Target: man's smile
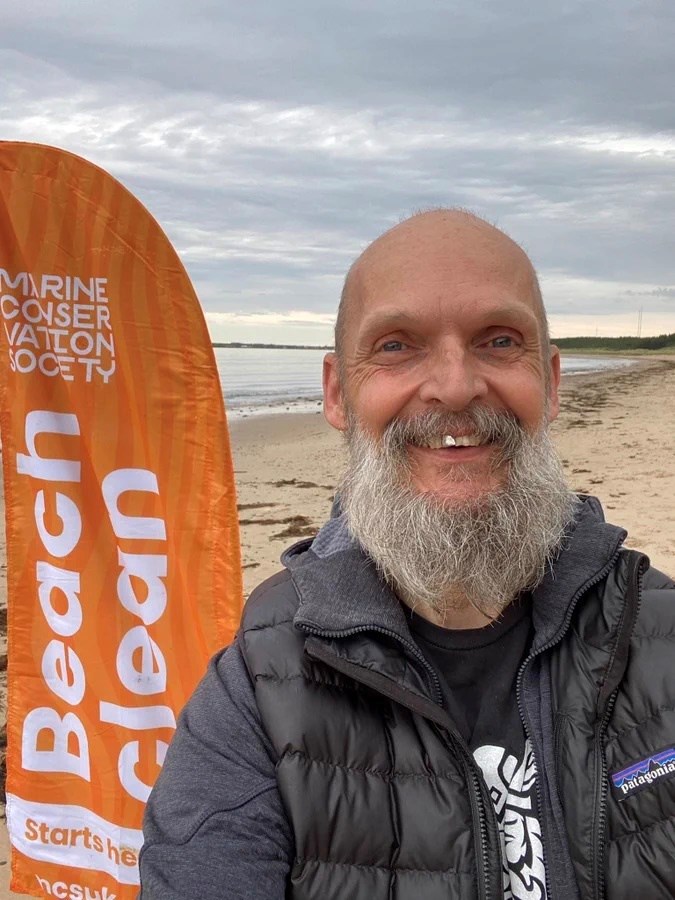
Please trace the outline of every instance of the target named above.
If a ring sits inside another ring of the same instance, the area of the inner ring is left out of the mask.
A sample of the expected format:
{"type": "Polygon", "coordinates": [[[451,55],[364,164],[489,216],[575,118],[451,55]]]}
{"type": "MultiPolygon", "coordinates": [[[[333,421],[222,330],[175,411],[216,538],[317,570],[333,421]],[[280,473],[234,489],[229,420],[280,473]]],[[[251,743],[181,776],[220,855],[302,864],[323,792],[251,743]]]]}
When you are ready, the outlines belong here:
{"type": "Polygon", "coordinates": [[[486,442],[476,434],[455,435],[447,433],[433,436],[424,441],[420,441],[416,446],[427,447],[433,449],[468,447],[476,447],[486,442]]]}
{"type": "Polygon", "coordinates": [[[418,489],[425,493],[447,493],[450,474],[452,483],[469,480],[473,485],[472,494],[481,489],[475,478],[484,475],[481,493],[489,493],[502,486],[505,468],[501,463],[510,458],[522,435],[522,427],[511,413],[475,405],[462,413],[438,410],[429,411],[409,417],[392,420],[385,430],[384,443],[391,450],[399,453],[402,462],[406,457],[410,465],[409,473],[418,489]],[[501,472],[495,480],[497,468],[501,472]],[[462,479],[456,477],[464,471],[462,479]]]}
{"type": "Polygon", "coordinates": [[[426,444],[407,444],[406,448],[411,458],[443,465],[448,464],[463,464],[475,461],[486,461],[494,454],[494,445],[490,442],[482,443],[477,439],[472,443],[457,443],[448,446],[437,442],[426,444]]]}

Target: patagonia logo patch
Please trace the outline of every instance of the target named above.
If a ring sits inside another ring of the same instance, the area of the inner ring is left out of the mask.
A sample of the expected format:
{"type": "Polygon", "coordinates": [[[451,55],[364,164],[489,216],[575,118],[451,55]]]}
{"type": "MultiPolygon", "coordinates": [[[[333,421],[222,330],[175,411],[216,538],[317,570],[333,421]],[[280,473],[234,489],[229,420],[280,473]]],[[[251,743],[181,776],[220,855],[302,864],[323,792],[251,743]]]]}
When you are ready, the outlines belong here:
{"type": "Polygon", "coordinates": [[[620,802],[636,794],[651,787],[657,787],[659,783],[674,777],[675,773],[675,746],[670,746],[654,753],[618,771],[610,773],[611,784],[614,795],[620,802]]]}

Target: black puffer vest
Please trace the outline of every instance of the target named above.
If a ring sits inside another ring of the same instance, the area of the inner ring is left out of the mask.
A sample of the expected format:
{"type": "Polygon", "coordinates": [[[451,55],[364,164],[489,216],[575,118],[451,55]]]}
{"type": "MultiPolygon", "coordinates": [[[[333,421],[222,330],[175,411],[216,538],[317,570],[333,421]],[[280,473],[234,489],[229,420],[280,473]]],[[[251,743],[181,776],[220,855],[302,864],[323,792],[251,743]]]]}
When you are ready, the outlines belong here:
{"type": "MultiPolygon", "coordinates": [[[[262,720],[278,755],[278,785],[294,835],[295,855],[287,896],[296,900],[492,900],[503,896],[498,832],[490,798],[471,755],[445,712],[435,675],[410,638],[402,611],[367,559],[333,526],[334,535],[292,548],[286,571],[264,583],[249,599],[242,622],[241,645],[253,681],[262,720]]],[[[519,676],[519,706],[535,751],[549,900],[643,900],[675,897],[675,777],[665,772],[625,797],[613,786],[612,775],[640,762],[653,772],[649,757],[675,746],[675,584],[647,567],[645,558],[619,548],[624,533],[596,521],[592,510],[557,563],[555,573],[535,592],[535,642],[519,676]]]]}

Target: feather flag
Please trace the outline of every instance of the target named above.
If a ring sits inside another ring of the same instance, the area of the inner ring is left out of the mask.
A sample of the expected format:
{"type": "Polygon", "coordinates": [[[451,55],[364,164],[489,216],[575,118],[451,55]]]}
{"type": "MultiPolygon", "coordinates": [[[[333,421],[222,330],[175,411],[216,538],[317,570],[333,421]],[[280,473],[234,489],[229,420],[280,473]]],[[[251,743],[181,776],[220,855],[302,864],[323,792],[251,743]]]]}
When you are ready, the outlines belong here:
{"type": "Polygon", "coordinates": [[[8,554],[8,744],[7,815],[12,849],[12,889],[33,896],[130,900],[137,895],[142,810],[162,762],[180,710],[204,671],[207,658],[231,638],[238,624],[242,601],[237,515],[231,458],[221,389],[203,314],[185,271],[163,231],[139,201],[105,171],[67,152],[45,146],[0,142],[0,411],[8,554]]]}

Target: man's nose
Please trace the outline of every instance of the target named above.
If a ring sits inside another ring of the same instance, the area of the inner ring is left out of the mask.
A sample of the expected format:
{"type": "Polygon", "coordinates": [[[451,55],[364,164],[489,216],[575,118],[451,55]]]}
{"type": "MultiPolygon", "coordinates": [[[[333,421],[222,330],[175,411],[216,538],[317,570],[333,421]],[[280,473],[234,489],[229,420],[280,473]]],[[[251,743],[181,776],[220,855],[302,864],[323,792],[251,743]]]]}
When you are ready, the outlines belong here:
{"type": "Polygon", "coordinates": [[[419,398],[427,404],[442,404],[450,410],[457,412],[462,411],[474,401],[484,398],[488,392],[488,385],[478,363],[467,350],[455,347],[437,351],[429,357],[419,389],[419,398]]]}

